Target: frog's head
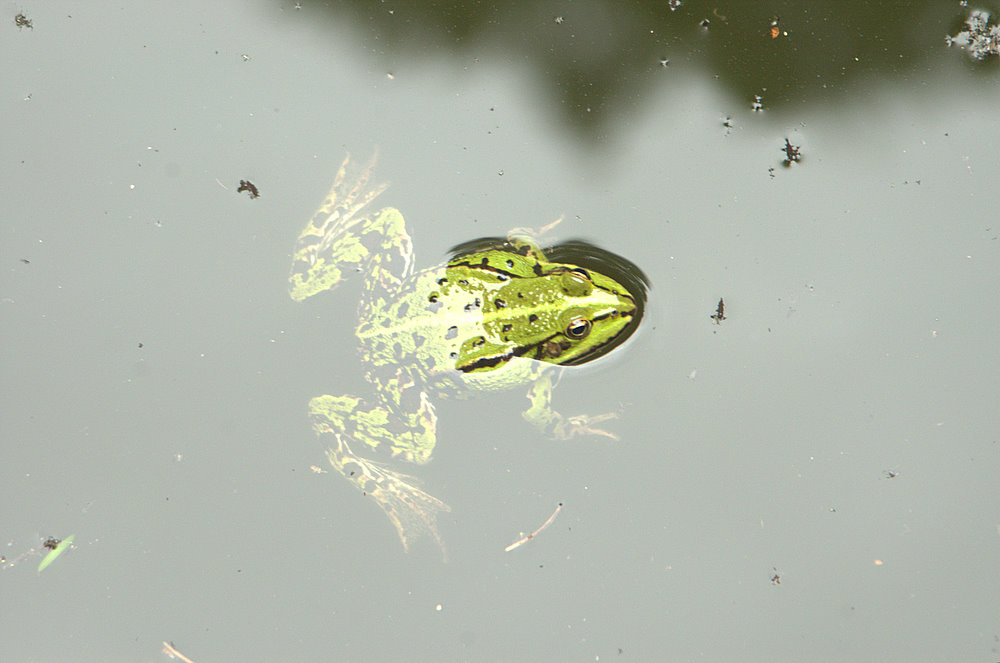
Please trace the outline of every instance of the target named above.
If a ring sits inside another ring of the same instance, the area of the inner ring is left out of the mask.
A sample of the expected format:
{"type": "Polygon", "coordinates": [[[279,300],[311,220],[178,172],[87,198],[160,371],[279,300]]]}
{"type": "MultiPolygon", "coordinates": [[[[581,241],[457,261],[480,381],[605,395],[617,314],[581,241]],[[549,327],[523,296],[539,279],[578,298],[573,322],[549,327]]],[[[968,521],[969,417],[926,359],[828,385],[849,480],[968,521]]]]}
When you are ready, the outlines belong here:
{"type": "Polygon", "coordinates": [[[517,284],[539,294],[535,305],[519,317],[524,328],[532,331],[521,341],[526,343],[522,356],[560,365],[577,365],[596,359],[619,345],[635,331],[641,314],[640,299],[615,279],[602,273],[576,265],[554,263],[546,265],[544,276],[517,284]]]}
{"type": "Polygon", "coordinates": [[[622,343],[635,331],[642,316],[646,287],[645,277],[639,269],[621,257],[583,242],[571,242],[547,250],[543,256],[503,254],[503,259],[512,277],[495,286],[483,302],[482,314],[485,336],[476,339],[460,353],[459,369],[465,371],[492,370],[516,355],[560,365],[578,365],[603,356],[622,343]]]}

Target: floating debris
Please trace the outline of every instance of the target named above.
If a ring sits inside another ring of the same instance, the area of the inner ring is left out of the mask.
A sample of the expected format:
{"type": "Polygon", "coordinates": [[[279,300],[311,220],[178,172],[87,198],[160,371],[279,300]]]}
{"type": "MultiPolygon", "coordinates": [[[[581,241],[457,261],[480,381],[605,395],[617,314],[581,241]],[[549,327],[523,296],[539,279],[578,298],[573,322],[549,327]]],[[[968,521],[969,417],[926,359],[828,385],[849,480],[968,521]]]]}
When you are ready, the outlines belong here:
{"type": "Polygon", "coordinates": [[[32,20],[22,13],[18,13],[14,18],[15,24],[19,29],[27,28],[29,29],[33,29],[33,25],[32,20]]]}
{"type": "Polygon", "coordinates": [[[992,55],[1000,55],[1000,25],[991,20],[990,12],[975,10],[970,13],[965,22],[966,29],[961,31],[955,36],[946,35],[947,46],[956,45],[965,50],[970,58],[981,61],[992,55]]]}
{"type": "Polygon", "coordinates": [[[177,650],[173,644],[165,641],[164,640],[162,652],[172,659],[179,659],[185,663],[195,663],[190,659],[177,650]]]}
{"type": "Polygon", "coordinates": [[[43,545],[51,551],[43,558],[38,567],[37,571],[39,574],[67,549],[71,546],[75,535],[71,535],[60,541],[50,537],[43,545]]]}
{"type": "Polygon", "coordinates": [[[554,511],[544,523],[532,533],[525,536],[519,540],[511,544],[505,548],[505,552],[508,552],[522,545],[532,539],[551,524],[561,509],[563,504],[560,502],[554,511]]]}
{"type": "Polygon", "coordinates": [[[718,301],[716,312],[709,317],[718,325],[722,323],[720,322],[726,319],[726,317],[724,314],[724,299],[720,298],[719,303],[718,301]]]}
{"type": "Polygon", "coordinates": [[[787,167],[794,163],[796,163],[800,161],[802,157],[801,152],[801,146],[794,145],[790,144],[790,139],[786,138],[784,147],[780,149],[786,154],[783,164],[787,167]]]}
{"type": "Polygon", "coordinates": [[[249,193],[250,198],[253,199],[259,198],[260,195],[257,186],[248,180],[240,180],[240,185],[237,190],[237,194],[245,191],[249,193]]]}

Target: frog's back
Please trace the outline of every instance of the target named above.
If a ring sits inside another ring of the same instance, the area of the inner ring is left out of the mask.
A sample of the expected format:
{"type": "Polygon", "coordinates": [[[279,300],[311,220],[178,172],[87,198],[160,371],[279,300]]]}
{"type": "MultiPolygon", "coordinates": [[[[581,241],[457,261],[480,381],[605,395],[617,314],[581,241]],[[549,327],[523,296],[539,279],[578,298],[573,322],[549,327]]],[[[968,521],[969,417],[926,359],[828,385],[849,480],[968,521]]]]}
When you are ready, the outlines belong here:
{"type": "Polygon", "coordinates": [[[453,397],[472,391],[492,391],[522,384],[531,379],[531,360],[512,356],[489,371],[466,371],[458,368],[472,348],[485,341],[484,311],[488,288],[475,279],[457,279],[445,264],[416,273],[402,283],[396,292],[372,292],[360,311],[360,322],[356,331],[362,356],[372,370],[370,375],[380,375],[383,382],[390,374],[403,375],[439,395],[453,397]]]}
{"type": "Polygon", "coordinates": [[[446,267],[442,265],[418,272],[404,281],[396,291],[370,291],[360,310],[360,321],[356,331],[362,355],[372,366],[398,365],[415,371],[426,379],[448,370],[453,371],[463,335],[478,326],[475,294],[466,294],[458,299],[453,293],[442,297],[441,286],[446,274],[446,267]]]}

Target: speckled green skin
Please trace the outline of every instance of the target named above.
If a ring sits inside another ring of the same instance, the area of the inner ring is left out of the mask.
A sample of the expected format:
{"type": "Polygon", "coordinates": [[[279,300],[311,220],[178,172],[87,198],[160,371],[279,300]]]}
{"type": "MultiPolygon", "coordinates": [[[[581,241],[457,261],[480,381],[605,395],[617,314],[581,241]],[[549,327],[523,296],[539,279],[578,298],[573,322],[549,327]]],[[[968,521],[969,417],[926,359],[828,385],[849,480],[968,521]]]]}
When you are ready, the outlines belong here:
{"type": "Polygon", "coordinates": [[[527,236],[511,236],[504,246],[457,255],[445,264],[413,273],[412,244],[400,212],[391,206],[369,215],[364,210],[386,185],[370,187],[371,162],[353,182],[348,176],[349,158],[342,163],[328,195],[299,237],[289,282],[290,296],[298,301],[334,288],[349,274],[360,271],[364,277],[356,334],[368,381],[374,386],[375,398],[369,401],[353,396],[322,395],[312,399],[309,408],[315,431],[328,441],[327,456],[332,466],[379,504],[396,527],[405,548],[420,533],[429,533],[444,547],[436,528],[436,515],[449,507],[411,484],[410,478],[366,457],[366,453],[385,452],[391,458],[419,464],[429,461],[436,442],[436,417],[431,397],[462,397],[471,393],[529,385],[529,406],[522,416],[543,432],[561,439],[583,433],[611,435],[590,425],[614,415],[566,418],[551,409],[552,366],[580,361],[627,329],[637,308],[633,297],[617,282],[596,272],[546,261],[544,252],[527,236]]]}

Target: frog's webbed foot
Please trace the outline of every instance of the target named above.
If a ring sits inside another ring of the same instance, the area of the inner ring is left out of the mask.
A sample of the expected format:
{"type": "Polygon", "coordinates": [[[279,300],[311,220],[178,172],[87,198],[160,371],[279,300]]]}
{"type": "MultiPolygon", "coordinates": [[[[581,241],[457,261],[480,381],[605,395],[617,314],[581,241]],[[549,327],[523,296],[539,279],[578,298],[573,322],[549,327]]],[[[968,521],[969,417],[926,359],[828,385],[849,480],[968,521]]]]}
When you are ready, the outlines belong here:
{"type": "Polygon", "coordinates": [[[599,435],[615,440],[619,439],[619,435],[593,425],[605,421],[618,418],[619,413],[612,412],[595,415],[580,415],[568,417],[552,410],[541,412],[532,407],[523,413],[524,418],[541,430],[556,439],[567,439],[580,435],[599,435]]]}
{"type": "Polygon", "coordinates": [[[376,473],[381,475],[366,493],[373,497],[395,526],[405,550],[408,550],[409,541],[427,533],[431,535],[446,556],[445,545],[437,530],[437,513],[451,511],[447,504],[418,488],[409,481],[412,477],[382,467],[374,468],[376,473]]]}
{"type": "Polygon", "coordinates": [[[353,453],[342,435],[335,433],[336,445],[327,449],[326,453],[330,463],[366,495],[373,497],[395,526],[406,551],[411,541],[426,533],[432,536],[446,556],[445,544],[437,531],[437,513],[451,511],[448,505],[415,486],[413,477],[389,469],[382,464],[359,456],[353,453]]]}
{"type": "Polygon", "coordinates": [[[542,366],[527,396],[530,402],[529,408],[523,412],[523,417],[537,428],[557,439],[566,439],[579,435],[598,435],[617,440],[619,436],[594,425],[619,417],[619,412],[611,412],[595,415],[580,415],[568,417],[557,412],[551,407],[552,387],[551,371],[542,366]]]}
{"type": "Polygon", "coordinates": [[[598,415],[581,415],[563,418],[559,416],[561,420],[556,428],[555,436],[561,439],[565,439],[577,435],[600,435],[615,440],[620,439],[617,434],[599,428],[595,428],[593,424],[612,419],[618,418],[619,412],[611,412],[598,415]]]}
{"type": "Polygon", "coordinates": [[[538,229],[519,227],[509,231],[507,237],[507,244],[514,251],[540,260],[544,259],[545,254],[541,245],[548,233],[565,219],[562,215],[554,221],[538,229]]]}
{"type": "Polygon", "coordinates": [[[530,238],[536,240],[542,240],[548,233],[565,220],[565,216],[562,215],[549,223],[537,229],[525,227],[518,227],[510,230],[508,233],[508,238],[530,238]]]}

